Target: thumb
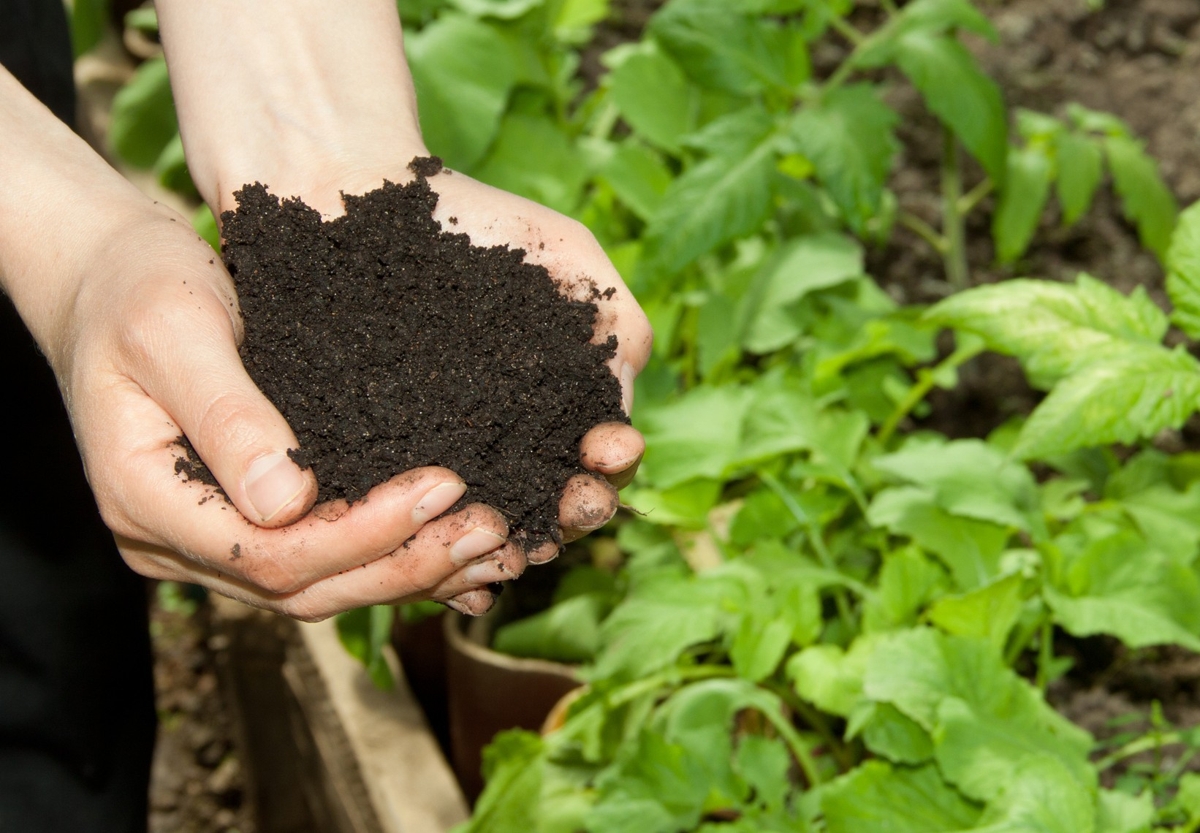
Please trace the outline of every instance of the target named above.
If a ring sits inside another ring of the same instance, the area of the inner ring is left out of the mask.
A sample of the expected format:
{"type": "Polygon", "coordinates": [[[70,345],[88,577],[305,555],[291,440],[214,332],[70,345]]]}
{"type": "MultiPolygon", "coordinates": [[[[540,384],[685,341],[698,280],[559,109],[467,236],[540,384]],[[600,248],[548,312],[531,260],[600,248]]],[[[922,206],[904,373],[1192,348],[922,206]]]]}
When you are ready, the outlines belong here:
{"type": "Polygon", "coordinates": [[[139,336],[137,381],[154,401],[170,414],[237,509],[254,524],[265,527],[279,527],[294,522],[307,513],[317,498],[317,482],[311,470],[301,469],[287,454],[299,445],[285,419],[250,379],[238,355],[234,325],[221,294],[214,288],[206,292],[198,290],[184,303],[160,316],[158,328],[169,332],[139,336]]]}

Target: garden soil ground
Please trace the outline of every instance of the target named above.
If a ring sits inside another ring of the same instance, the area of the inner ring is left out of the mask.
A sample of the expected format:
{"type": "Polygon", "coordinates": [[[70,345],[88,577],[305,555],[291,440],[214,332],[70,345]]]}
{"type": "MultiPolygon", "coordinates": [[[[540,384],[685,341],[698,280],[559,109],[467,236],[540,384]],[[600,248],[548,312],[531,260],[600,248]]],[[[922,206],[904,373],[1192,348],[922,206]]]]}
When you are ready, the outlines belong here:
{"type": "MultiPolygon", "coordinates": [[[[1200,4],[1192,0],[1107,0],[1102,10],[1090,11],[1086,0],[1011,0],[983,5],[1000,30],[1000,44],[976,46],[989,72],[1000,81],[1009,104],[1058,114],[1070,100],[1120,116],[1145,141],[1182,205],[1200,199],[1200,4]]],[[[1200,725],[1200,657],[1173,650],[1124,651],[1105,639],[1063,645],[1078,657],[1075,669],[1050,689],[1051,701],[1069,717],[1101,737],[1112,734],[1111,718],[1132,712],[1148,713],[1152,701],[1161,702],[1166,717],[1178,725],[1200,725]]],[[[1063,230],[1053,215],[1044,221],[1028,257],[1014,268],[994,268],[985,211],[973,219],[971,258],[973,281],[988,282],[1019,274],[1070,280],[1082,269],[1125,291],[1141,284],[1162,301],[1163,275],[1154,258],[1139,247],[1134,230],[1121,217],[1118,204],[1103,193],[1096,206],[1075,228],[1063,230]]],[[[193,763],[207,742],[203,732],[159,743],[166,752],[155,769],[156,819],[171,818],[168,827],[156,820],[154,831],[225,831],[227,817],[213,815],[231,807],[213,768],[193,763]],[[199,797],[180,797],[198,789],[199,797]]],[[[1036,400],[1012,362],[984,358],[965,368],[961,390],[939,398],[931,418],[940,429],[957,436],[980,435],[1012,414],[1029,409],[1036,400]]],[[[935,221],[939,136],[916,96],[898,85],[890,100],[905,118],[905,154],[892,183],[903,207],[935,221]]],[[[160,656],[160,711],[179,712],[181,703],[197,699],[186,711],[200,715],[220,714],[219,694],[203,673],[183,669],[211,667],[206,641],[192,629],[162,628],[155,639],[160,656]],[[166,672],[163,657],[180,671],[166,672]]],[[[920,238],[900,229],[887,249],[871,254],[870,269],[899,301],[931,301],[945,293],[940,260],[920,238]]],[[[626,0],[613,4],[626,10],[625,17],[599,32],[604,47],[635,36],[654,4],[653,0],[626,0]]],[[[1196,447],[1199,434],[1191,427],[1163,442],[1196,447]]],[[[836,63],[838,46],[813,56],[817,69],[836,63]]],[[[585,55],[584,69],[597,66],[595,51],[585,55]]],[[[221,724],[222,718],[200,717],[202,725],[221,724]]]]}

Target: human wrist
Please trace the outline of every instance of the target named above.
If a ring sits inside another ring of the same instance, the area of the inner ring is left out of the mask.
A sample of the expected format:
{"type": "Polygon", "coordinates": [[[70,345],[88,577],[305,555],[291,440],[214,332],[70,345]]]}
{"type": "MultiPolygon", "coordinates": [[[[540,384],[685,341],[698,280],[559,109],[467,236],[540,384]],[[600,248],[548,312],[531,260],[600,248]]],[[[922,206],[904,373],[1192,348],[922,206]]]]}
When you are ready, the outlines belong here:
{"type": "Polygon", "coordinates": [[[399,17],[391,0],[361,0],[343,5],[307,0],[211,0],[202,4],[184,0],[159,0],[160,25],[189,166],[202,196],[217,213],[234,207],[233,193],[244,184],[259,181],[281,196],[299,196],[325,213],[341,213],[339,191],[367,171],[386,172],[425,152],[418,123],[415,92],[404,55],[399,17]]]}

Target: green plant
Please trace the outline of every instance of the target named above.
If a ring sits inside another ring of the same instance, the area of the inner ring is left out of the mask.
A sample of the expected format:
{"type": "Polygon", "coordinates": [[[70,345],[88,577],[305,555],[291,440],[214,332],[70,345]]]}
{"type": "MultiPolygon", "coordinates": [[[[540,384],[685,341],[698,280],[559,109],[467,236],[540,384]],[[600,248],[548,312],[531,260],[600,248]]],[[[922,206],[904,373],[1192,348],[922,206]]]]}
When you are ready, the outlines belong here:
{"type": "MultiPolygon", "coordinates": [[[[1135,752],[1196,747],[1194,733],[1154,720],[1149,730],[1105,747],[1052,710],[1044,692],[1071,669],[1060,643],[1103,633],[1132,650],[1165,644],[1200,650],[1200,455],[1158,451],[1153,438],[1182,424],[1200,405],[1200,367],[1168,327],[1200,339],[1200,209],[1189,209],[1176,229],[1176,204],[1129,129],[1111,116],[1068,107],[1064,119],[1009,111],[959,35],[992,36],[991,24],[966,0],[855,5],[851,0],[669,0],[653,17],[643,38],[605,52],[600,76],[581,82],[579,50],[610,7],[604,0],[402,0],[428,144],[456,168],[556,207],[588,223],[635,291],[658,331],[654,357],[639,381],[635,419],[649,443],[644,466],[625,499],[642,513],[617,525],[622,569],[567,589],[541,619],[515,627],[520,650],[552,648],[586,661],[587,689],[554,735],[502,734],[486,756],[489,784],[468,831],[648,831],[1045,831],[1109,833],[1200,829],[1200,782],[1177,766],[1127,767],[1135,752]],[[930,309],[899,306],[865,271],[865,247],[885,241],[898,221],[918,231],[941,253],[951,285],[967,287],[966,214],[989,208],[998,260],[1015,261],[1028,247],[1054,190],[1066,224],[1087,211],[1106,171],[1143,242],[1169,263],[1170,317],[1140,290],[1127,296],[1086,275],[1069,284],[1024,279],[959,292],[930,309]],[[986,350],[1016,356],[1044,401],[982,439],[952,439],[920,425],[933,390],[954,388],[960,368],[986,350]],[[900,144],[884,94],[889,83],[912,83],[942,127],[940,229],[906,213],[886,187],[900,144]],[[814,78],[808,56],[818,40],[843,44],[847,54],[830,73],[814,78]],[[1126,774],[1111,788],[1100,783],[1121,766],[1126,774]]],[[[376,610],[342,620],[343,632],[375,670],[389,618],[376,610]]]]}

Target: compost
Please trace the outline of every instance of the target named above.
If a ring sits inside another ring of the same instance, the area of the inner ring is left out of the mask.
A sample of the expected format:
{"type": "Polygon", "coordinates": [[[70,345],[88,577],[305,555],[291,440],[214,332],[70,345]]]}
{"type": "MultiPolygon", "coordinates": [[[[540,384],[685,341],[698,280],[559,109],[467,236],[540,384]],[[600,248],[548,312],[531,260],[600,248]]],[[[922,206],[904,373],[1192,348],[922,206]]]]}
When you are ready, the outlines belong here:
{"type": "Polygon", "coordinates": [[[357,500],[375,485],[416,466],[438,465],[453,469],[469,486],[463,501],[487,503],[506,515],[513,538],[531,547],[558,538],[558,501],[569,477],[583,472],[578,449],[584,433],[601,422],[626,422],[619,383],[605,363],[616,353],[616,336],[593,344],[598,299],[610,296],[589,285],[563,293],[544,267],[526,262],[522,248],[473,246],[467,234],[445,231],[432,215],[438,199],[429,179],[444,174],[440,160],[426,157],[409,164],[416,178],[405,185],[390,183],[361,196],[344,195],[345,215],[329,221],[298,199],[280,199],[261,184],[246,185],[236,194],[237,210],[223,214],[224,260],[235,282],[246,328],[241,355],[249,375],[286,418],[300,440],[292,458],[315,471],[322,500],[357,500]]]}

